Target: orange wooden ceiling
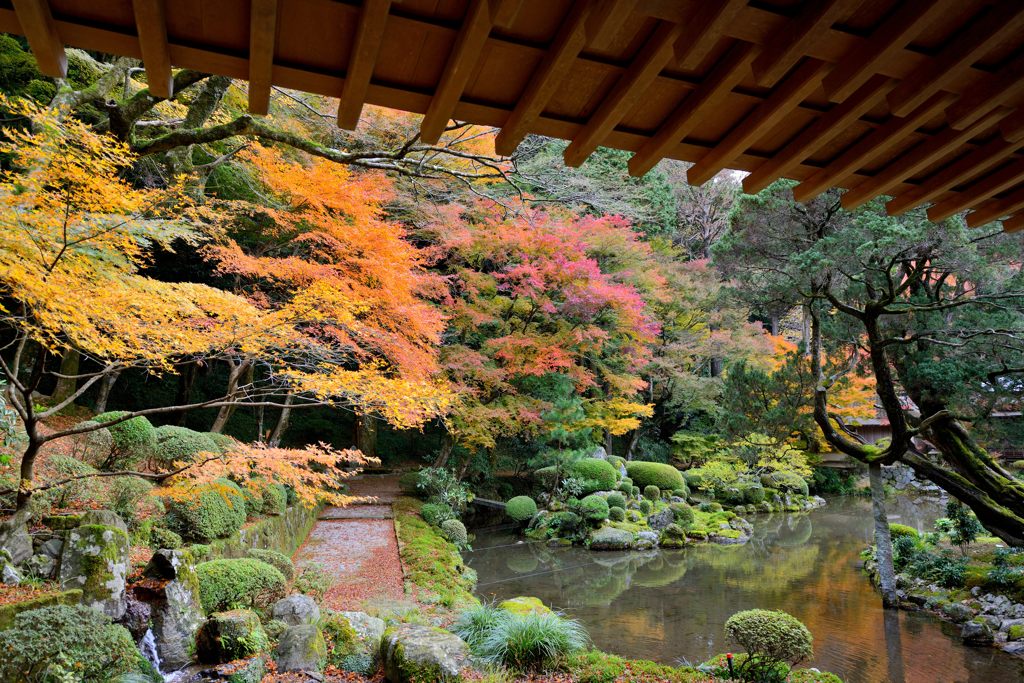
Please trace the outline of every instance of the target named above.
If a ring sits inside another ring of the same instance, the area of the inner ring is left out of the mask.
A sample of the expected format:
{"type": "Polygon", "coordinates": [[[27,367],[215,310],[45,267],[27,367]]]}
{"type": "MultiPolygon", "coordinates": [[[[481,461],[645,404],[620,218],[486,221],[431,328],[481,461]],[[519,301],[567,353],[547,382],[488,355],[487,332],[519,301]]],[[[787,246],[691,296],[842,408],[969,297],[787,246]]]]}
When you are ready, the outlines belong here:
{"type": "Polygon", "coordinates": [[[0,0],[0,31],[26,35],[44,73],[59,77],[65,68],[64,45],[143,59],[152,92],[168,96],[171,67],[190,68],[249,80],[250,110],[266,113],[271,84],[340,98],[339,125],[354,127],[364,102],[424,114],[422,138],[433,142],[452,118],[500,128],[498,150],[508,155],[529,132],[570,140],[565,162],[578,166],[600,145],[630,150],[630,172],[641,175],[665,157],[693,162],[688,180],[699,185],[725,167],[749,172],[743,187],[754,193],[780,176],[798,180],[794,195],[804,201],[831,187],[847,188],[842,201],[849,209],[879,195],[892,195],[886,206],[893,214],[927,203],[933,221],[969,209],[968,224],[981,225],[1002,218],[1005,230],[1024,229],[1024,1],[1011,0],[350,0],[0,0]]]}

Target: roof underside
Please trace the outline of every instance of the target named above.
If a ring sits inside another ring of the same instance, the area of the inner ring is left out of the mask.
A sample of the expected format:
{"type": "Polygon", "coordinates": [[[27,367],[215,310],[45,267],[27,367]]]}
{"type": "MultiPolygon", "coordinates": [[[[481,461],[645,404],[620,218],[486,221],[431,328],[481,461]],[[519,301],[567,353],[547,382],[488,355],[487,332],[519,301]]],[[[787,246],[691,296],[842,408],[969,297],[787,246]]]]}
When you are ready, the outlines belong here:
{"type": "Polygon", "coordinates": [[[688,180],[699,185],[726,167],[750,172],[743,187],[753,193],[780,177],[796,179],[795,198],[805,201],[831,187],[847,188],[842,203],[850,209],[881,194],[894,197],[886,205],[892,214],[930,203],[929,217],[937,221],[966,209],[971,226],[1002,219],[1006,230],[1024,229],[1024,29],[1024,3],[1017,0],[803,0],[589,0],[119,0],[0,0],[0,31],[26,35],[43,72],[58,77],[65,67],[64,45],[143,59],[153,94],[167,96],[172,65],[249,80],[251,111],[265,114],[271,85],[340,98],[339,125],[354,127],[364,102],[424,114],[422,136],[431,143],[451,118],[500,128],[497,150],[508,155],[530,132],[569,140],[565,162],[578,166],[600,145],[631,151],[630,172],[641,175],[665,157],[693,162],[688,180]]]}

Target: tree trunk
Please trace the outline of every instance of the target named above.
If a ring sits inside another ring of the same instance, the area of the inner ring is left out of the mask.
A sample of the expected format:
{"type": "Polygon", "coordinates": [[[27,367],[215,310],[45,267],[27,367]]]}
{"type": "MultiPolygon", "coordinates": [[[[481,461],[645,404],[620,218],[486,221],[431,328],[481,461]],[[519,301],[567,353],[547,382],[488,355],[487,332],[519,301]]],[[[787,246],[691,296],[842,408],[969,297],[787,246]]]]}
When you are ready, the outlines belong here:
{"type": "Polygon", "coordinates": [[[441,449],[438,457],[434,464],[434,467],[445,467],[447,464],[455,445],[455,441],[451,433],[446,430],[443,435],[441,449]]]}
{"type": "MultiPolygon", "coordinates": [[[[177,405],[186,405],[191,402],[190,399],[192,391],[198,372],[198,364],[193,362],[186,365],[180,372],[175,401],[177,405]]],[[[187,411],[182,411],[178,415],[174,423],[179,426],[184,426],[187,416],[187,411]]]]}
{"type": "Polygon", "coordinates": [[[626,452],[625,457],[626,461],[631,461],[633,456],[634,451],[638,443],[641,433],[641,428],[633,430],[626,452]]]}
{"type": "Polygon", "coordinates": [[[874,523],[874,537],[876,549],[876,561],[879,578],[879,583],[884,607],[898,607],[898,600],[896,594],[891,537],[885,506],[885,495],[880,463],[872,463],[868,465],[871,490],[872,508],[874,523]]]}
{"type": "Polygon", "coordinates": [[[293,394],[289,392],[286,397],[284,406],[281,410],[278,420],[272,433],[269,439],[269,445],[272,447],[279,447],[283,436],[289,425],[291,412],[291,406],[293,402],[293,394]]]}
{"type": "MultiPolygon", "coordinates": [[[[58,377],[56,385],[51,397],[52,404],[56,405],[64,401],[76,391],[78,382],[77,377],[58,377]]],[[[72,376],[79,374],[81,355],[79,351],[74,349],[69,349],[62,357],[59,374],[72,376]]]]}
{"type": "Polygon", "coordinates": [[[122,372],[118,370],[111,372],[104,376],[101,381],[97,398],[94,407],[95,412],[98,414],[106,412],[109,399],[113,387],[122,372]]]}
{"type": "Polygon", "coordinates": [[[376,457],[377,445],[377,421],[371,416],[361,414],[357,414],[355,428],[356,446],[365,456],[372,457],[376,457]]]}
{"type": "MultiPolygon", "coordinates": [[[[226,396],[230,399],[234,400],[242,379],[252,368],[252,361],[247,359],[236,362],[232,362],[231,370],[229,374],[226,396]]],[[[210,431],[214,433],[221,433],[225,427],[237,405],[223,405],[219,410],[210,431]]]]}

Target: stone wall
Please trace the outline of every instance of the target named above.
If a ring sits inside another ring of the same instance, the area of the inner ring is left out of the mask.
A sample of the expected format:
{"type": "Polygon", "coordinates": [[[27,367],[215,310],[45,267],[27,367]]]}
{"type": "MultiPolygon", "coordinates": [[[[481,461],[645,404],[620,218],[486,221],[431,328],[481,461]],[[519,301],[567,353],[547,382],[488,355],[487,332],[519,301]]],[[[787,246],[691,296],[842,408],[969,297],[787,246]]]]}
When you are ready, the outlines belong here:
{"type": "Polygon", "coordinates": [[[294,553],[308,535],[322,510],[322,505],[311,509],[298,504],[289,508],[281,515],[266,518],[244,527],[230,537],[216,540],[209,544],[209,552],[205,559],[244,557],[250,549],[267,549],[276,550],[290,556],[294,553]]]}

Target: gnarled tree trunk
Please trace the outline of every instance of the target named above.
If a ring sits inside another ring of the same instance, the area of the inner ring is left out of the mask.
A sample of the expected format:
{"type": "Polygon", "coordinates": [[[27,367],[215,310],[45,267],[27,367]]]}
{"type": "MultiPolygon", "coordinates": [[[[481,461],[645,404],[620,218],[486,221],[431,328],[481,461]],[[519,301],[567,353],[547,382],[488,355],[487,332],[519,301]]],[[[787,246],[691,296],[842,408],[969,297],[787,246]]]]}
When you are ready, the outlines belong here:
{"type": "Polygon", "coordinates": [[[898,607],[898,601],[896,593],[891,536],[885,506],[885,493],[880,464],[872,463],[868,466],[870,482],[874,525],[875,555],[883,606],[888,607],[898,607]]]}

